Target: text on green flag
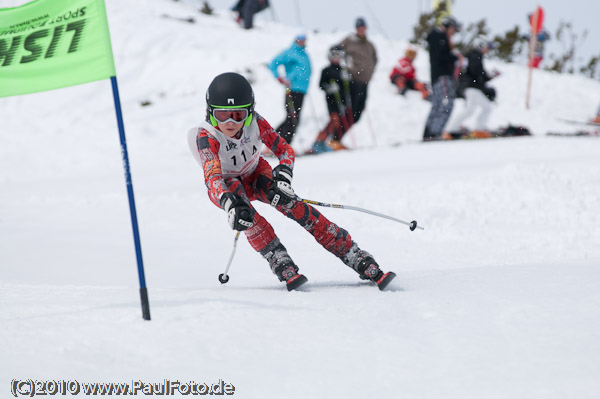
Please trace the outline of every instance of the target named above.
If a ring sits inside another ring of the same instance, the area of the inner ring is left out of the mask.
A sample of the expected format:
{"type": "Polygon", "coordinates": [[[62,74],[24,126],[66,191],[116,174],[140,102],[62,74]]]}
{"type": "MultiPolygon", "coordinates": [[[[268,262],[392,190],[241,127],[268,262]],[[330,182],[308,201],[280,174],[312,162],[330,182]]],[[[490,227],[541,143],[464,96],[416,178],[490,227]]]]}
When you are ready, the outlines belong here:
{"type": "Polygon", "coordinates": [[[18,7],[0,9],[0,97],[31,93],[79,84],[116,76],[105,8],[103,0],[37,0],[18,7]]]}

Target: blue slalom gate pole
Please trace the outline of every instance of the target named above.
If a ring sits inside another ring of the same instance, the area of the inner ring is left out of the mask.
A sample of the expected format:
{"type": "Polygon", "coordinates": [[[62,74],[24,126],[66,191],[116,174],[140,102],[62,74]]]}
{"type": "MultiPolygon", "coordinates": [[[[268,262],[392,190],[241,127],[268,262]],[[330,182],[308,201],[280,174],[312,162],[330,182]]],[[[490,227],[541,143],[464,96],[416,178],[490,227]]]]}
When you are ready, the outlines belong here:
{"type": "Polygon", "coordinates": [[[111,79],[115,108],[119,132],[126,183],[131,217],[137,262],[140,287],[140,294],[143,319],[150,320],[150,310],[143,263],[141,246],[136,211],[132,180],[130,170],[123,120],[116,76],[112,76],[111,79]]]}

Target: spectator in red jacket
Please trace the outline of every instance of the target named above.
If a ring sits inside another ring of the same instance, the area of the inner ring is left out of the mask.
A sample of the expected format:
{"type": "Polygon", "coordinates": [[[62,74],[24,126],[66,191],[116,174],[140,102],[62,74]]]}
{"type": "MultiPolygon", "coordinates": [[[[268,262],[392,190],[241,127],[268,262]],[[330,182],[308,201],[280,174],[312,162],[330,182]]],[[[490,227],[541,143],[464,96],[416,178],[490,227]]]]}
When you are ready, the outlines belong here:
{"type": "Polygon", "coordinates": [[[410,45],[405,52],[405,57],[401,58],[394,67],[390,75],[390,79],[393,84],[396,85],[400,94],[405,95],[407,90],[416,90],[421,92],[423,99],[427,99],[430,94],[427,85],[416,80],[416,73],[413,62],[417,54],[416,48],[410,45]]]}

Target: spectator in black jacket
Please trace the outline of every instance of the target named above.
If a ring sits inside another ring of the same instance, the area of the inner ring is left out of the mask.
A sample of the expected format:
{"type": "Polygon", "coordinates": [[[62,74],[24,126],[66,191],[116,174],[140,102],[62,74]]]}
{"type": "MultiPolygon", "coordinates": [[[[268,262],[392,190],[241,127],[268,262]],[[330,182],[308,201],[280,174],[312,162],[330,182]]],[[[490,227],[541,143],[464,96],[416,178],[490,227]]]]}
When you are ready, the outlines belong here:
{"type": "Polygon", "coordinates": [[[269,0],[240,0],[232,7],[232,11],[233,11],[238,13],[237,22],[245,29],[253,29],[253,19],[255,14],[265,9],[269,6],[269,0]]]}
{"type": "Polygon", "coordinates": [[[450,133],[458,131],[466,119],[470,116],[479,113],[471,130],[474,132],[487,132],[488,128],[487,124],[492,108],[492,103],[496,96],[495,88],[487,86],[487,82],[500,74],[498,72],[489,75],[484,68],[483,63],[484,56],[494,45],[494,43],[482,38],[475,41],[472,49],[466,54],[467,62],[467,66],[461,73],[459,80],[459,93],[461,92],[466,101],[465,108],[461,114],[453,120],[448,129],[450,133]]]}
{"type": "Polygon", "coordinates": [[[429,115],[427,119],[423,139],[426,141],[440,139],[451,114],[456,93],[456,81],[454,77],[454,73],[457,63],[462,64],[462,56],[458,52],[453,50],[452,36],[460,30],[460,24],[452,17],[447,17],[442,20],[441,25],[433,29],[426,38],[429,46],[432,90],[432,98],[431,96],[432,107],[429,115]]]}
{"type": "Polygon", "coordinates": [[[335,45],[329,49],[328,58],[331,64],[322,70],[319,86],[324,91],[329,115],[329,121],[322,131],[318,134],[312,147],[309,153],[318,153],[336,150],[347,149],[341,142],[343,136],[350,129],[352,117],[350,105],[350,76],[345,66],[345,53],[343,49],[340,45],[335,45]]]}

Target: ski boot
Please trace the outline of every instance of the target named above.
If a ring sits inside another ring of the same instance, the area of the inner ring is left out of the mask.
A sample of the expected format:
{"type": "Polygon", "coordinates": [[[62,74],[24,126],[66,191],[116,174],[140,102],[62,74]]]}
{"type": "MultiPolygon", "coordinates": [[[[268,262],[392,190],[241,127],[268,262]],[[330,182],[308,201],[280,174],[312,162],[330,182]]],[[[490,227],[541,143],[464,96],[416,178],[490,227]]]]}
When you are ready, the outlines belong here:
{"type": "Polygon", "coordinates": [[[297,273],[297,266],[293,265],[284,266],[280,273],[277,274],[281,281],[285,281],[286,283],[287,290],[290,291],[294,290],[302,285],[308,281],[308,280],[304,275],[297,273]]]}
{"type": "Polygon", "coordinates": [[[328,147],[334,151],[345,150],[346,150],[349,148],[343,144],[339,141],[334,139],[331,139],[327,145],[328,147]]]}
{"type": "Polygon", "coordinates": [[[326,145],[324,141],[316,141],[313,145],[311,149],[312,153],[317,154],[328,152],[332,151],[332,149],[326,145]]]}
{"type": "Polygon", "coordinates": [[[267,260],[272,271],[277,276],[279,280],[286,283],[287,290],[291,291],[296,289],[308,281],[308,279],[303,275],[298,273],[298,269],[284,247],[278,240],[273,243],[272,249],[265,252],[263,255],[267,260]]]}
{"type": "Polygon", "coordinates": [[[392,272],[385,273],[380,269],[378,265],[372,257],[365,257],[359,264],[358,269],[363,271],[358,273],[360,273],[360,279],[370,280],[376,283],[380,290],[383,291],[396,276],[396,274],[392,272]]]}
{"type": "Polygon", "coordinates": [[[380,290],[384,290],[395,277],[395,273],[391,272],[385,273],[381,271],[378,264],[368,252],[360,249],[354,241],[351,247],[341,258],[343,262],[359,274],[359,277],[364,280],[370,280],[376,283],[380,290]]]}

